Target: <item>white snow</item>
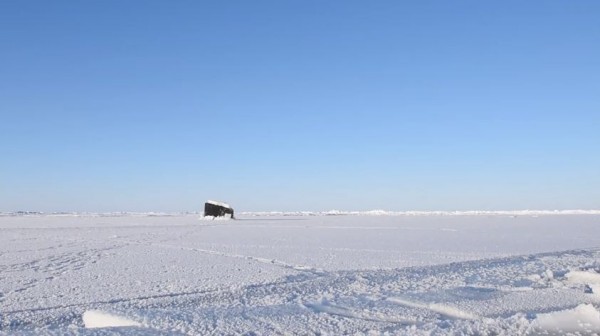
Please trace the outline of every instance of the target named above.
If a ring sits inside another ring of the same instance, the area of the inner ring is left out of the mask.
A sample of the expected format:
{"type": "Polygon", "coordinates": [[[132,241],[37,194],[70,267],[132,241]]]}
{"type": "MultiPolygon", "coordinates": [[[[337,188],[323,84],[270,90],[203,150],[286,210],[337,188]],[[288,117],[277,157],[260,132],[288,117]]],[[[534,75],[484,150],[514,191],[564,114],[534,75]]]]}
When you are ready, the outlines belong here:
{"type": "Polygon", "coordinates": [[[90,310],[83,313],[82,318],[85,328],[97,328],[120,327],[137,326],[141,326],[141,324],[123,317],[118,316],[108,313],[100,311],[94,310],[90,310]]]}
{"type": "Polygon", "coordinates": [[[569,282],[573,283],[586,284],[600,284],[600,275],[594,271],[571,271],[565,275],[569,282]]]}
{"type": "Polygon", "coordinates": [[[199,220],[213,221],[214,220],[218,221],[221,220],[232,220],[233,218],[231,214],[225,214],[227,215],[219,216],[204,216],[199,218],[199,220]]]}
{"type": "Polygon", "coordinates": [[[394,297],[391,297],[386,300],[408,307],[423,309],[427,309],[444,316],[457,319],[475,320],[479,318],[475,314],[458,309],[451,306],[446,305],[437,303],[424,303],[416,302],[394,297]]]}
{"type": "Polygon", "coordinates": [[[91,335],[100,330],[120,334],[332,334],[393,334],[426,335],[555,333],[598,334],[598,314],[600,303],[600,215],[551,213],[540,215],[481,214],[473,215],[402,215],[373,212],[368,215],[312,214],[246,215],[237,220],[215,222],[198,219],[198,214],[13,214],[0,216],[0,335],[28,334],[91,335]]]}
{"type": "Polygon", "coordinates": [[[558,334],[573,333],[583,333],[587,334],[598,333],[600,332],[600,311],[591,304],[582,304],[572,309],[543,314],[539,314],[532,324],[532,329],[538,332],[544,331],[558,334]]]}

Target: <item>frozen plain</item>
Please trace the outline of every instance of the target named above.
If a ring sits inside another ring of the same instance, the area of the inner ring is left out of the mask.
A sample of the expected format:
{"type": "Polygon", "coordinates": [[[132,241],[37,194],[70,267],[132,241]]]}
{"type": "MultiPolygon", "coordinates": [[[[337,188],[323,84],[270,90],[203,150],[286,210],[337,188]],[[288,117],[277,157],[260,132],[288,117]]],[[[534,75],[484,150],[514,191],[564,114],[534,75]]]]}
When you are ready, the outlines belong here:
{"type": "Polygon", "coordinates": [[[0,335],[48,334],[53,335],[207,335],[242,334],[251,335],[306,334],[335,335],[347,334],[432,335],[523,335],[600,334],[600,213],[537,213],[533,212],[404,214],[380,212],[358,213],[278,213],[242,214],[239,220],[200,220],[198,215],[132,214],[0,215],[0,335]]]}

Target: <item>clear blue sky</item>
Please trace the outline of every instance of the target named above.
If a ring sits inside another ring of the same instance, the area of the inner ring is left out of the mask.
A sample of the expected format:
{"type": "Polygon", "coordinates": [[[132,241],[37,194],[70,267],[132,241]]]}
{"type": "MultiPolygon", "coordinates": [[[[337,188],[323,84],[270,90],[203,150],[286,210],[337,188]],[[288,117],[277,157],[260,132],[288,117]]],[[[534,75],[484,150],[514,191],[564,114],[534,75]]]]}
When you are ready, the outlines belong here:
{"type": "Polygon", "coordinates": [[[253,1],[1,1],[0,10],[0,211],[200,211],[206,198],[227,201],[240,210],[343,210],[600,209],[600,1],[253,1]]]}

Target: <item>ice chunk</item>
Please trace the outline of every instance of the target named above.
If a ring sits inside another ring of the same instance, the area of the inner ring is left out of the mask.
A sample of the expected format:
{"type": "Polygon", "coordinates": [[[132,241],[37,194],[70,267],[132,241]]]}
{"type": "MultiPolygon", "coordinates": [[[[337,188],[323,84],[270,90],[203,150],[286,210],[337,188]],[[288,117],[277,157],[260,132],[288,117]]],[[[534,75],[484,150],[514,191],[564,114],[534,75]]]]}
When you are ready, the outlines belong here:
{"type": "Polygon", "coordinates": [[[94,310],[87,310],[82,316],[83,321],[86,328],[96,328],[119,327],[124,327],[133,326],[137,327],[141,326],[141,324],[126,318],[118,316],[108,313],[100,311],[94,310]]]}

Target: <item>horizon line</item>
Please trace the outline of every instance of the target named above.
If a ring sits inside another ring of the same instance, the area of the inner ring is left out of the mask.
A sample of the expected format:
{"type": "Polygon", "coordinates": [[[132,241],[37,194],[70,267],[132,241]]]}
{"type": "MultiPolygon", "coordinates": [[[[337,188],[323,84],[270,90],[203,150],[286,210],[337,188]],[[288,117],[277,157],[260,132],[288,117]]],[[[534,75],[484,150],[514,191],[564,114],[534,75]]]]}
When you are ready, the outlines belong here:
{"type": "MultiPolygon", "coordinates": [[[[524,210],[422,210],[393,211],[376,209],[376,210],[357,211],[337,210],[315,211],[240,211],[239,215],[256,217],[261,216],[428,216],[455,216],[500,215],[513,216],[524,215],[528,216],[545,215],[600,215],[600,209],[537,210],[528,209],[524,210]]],[[[30,211],[16,211],[0,212],[0,217],[31,216],[65,216],[110,217],[128,216],[151,217],[191,215],[201,215],[204,211],[178,211],[174,212],[152,211],[122,211],[102,212],[80,211],[58,211],[52,212],[30,211]]]]}

